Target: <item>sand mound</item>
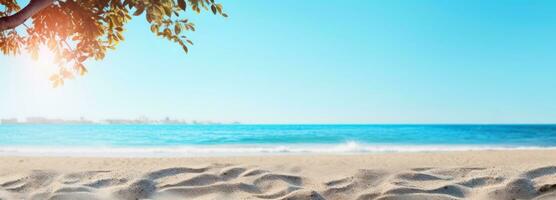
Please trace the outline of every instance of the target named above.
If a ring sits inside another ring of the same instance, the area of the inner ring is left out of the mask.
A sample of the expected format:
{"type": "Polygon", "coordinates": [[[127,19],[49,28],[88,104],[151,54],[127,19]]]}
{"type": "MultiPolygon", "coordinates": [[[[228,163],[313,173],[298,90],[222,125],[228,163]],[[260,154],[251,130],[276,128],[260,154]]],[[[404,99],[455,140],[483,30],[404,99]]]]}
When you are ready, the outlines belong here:
{"type": "Polygon", "coordinates": [[[149,199],[154,200],[195,199],[252,199],[275,200],[342,200],[347,199],[362,200],[435,200],[491,199],[496,200],[519,199],[532,199],[541,200],[556,199],[556,166],[549,165],[515,168],[511,166],[481,167],[453,167],[439,166],[433,167],[414,165],[393,169],[384,167],[374,168],[370,165],[362,164],[354,168],[337,164],[358,161],[348,157],[343,160],[339,158],[337,163],[315,162],[306,164],[294,163],[295,158],[286,159],[278,165],[265,163],[258,165],[251,163],[247,166],[238,164],[244,162],[228,163],[220,163],[216,158],[207,163],[208,167],[187,167],[187,160],[180,162],[168,161],[163,168],[151,161],[140,167],[125,164],[114,167],[106,167],[101,170],[88,170],[80,171],[80,167],[56,170],[46,169],[14,170],[18,173],[0,173],[0,200],[22,199],[39,200],[101,200],[106,199],[125,200],[149,199]],[[329,168],[318,168],[327,164],[329,168]],[[296,165],[284,164],[290,161],[296,165]]]}
{"type": "Polygon", "coordinates": [[[0,178],[0,199],[47,199],[51,200],[80,199],[118,199],[125,200],[148,199],[269,199],[299,200],[350,199],[364,200],[395,199],[428,199],[446,200],[451,199],[493,199],[497,200],[516,199],[556,199],[556,168],[552,166],[537,168],[517,173],[514,177],[491,176],[492,171],[487,168],[476,169],[462,168],[426,168],[395,172],[385,170],[365,169],[357,170],[353,175],[317,183],[300,174],[288,174],[255,167],[251,168],[236,166],[223,167],[196,168],[179,167],[153,170],[136,177],[128,176],[124,173],[108,171],[90,171],[66,173],[35,170],[25,175],[13,175],[0,178]],[[179,175],[184,179],[172,182],[163,178],[179,175]]]}

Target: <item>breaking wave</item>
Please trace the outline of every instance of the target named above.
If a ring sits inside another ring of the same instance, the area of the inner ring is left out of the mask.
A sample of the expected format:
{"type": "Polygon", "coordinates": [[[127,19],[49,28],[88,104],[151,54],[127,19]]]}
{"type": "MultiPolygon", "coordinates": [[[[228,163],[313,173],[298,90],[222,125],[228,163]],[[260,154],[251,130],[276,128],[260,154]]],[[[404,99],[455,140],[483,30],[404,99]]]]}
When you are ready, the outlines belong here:
{"type": "Polygon", "coordinates": [[[275,154],[347,154],[403,152],[427,152],[460,151],[495,150],[515,150],[538,149],[556,149],[556,147],[530,146],[475,145],[414,145],[366,144],[353,141],[349,141],[344,143],[336,144],[280,144],[272,145],[268,144],[260,145],[199,145],[177,146],[153,147],[111,147],[107,146],[101,147],[93,146],[95,147],[0,147],[0,155],[9,156],[77,156],[81,157],[85,156],[96,157],[183,157],[206,156],[232,156],[275,154]]]}

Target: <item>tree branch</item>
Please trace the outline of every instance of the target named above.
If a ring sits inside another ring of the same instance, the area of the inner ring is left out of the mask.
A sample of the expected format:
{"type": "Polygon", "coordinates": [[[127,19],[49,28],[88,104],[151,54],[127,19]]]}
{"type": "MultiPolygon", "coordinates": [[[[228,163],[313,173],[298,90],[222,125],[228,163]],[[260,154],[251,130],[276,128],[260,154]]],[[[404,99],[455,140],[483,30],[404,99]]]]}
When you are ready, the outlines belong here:
{"type": "Polygon", "coordinates": [[[43,9],[51,5],[55,0],[31,0],[29,4],[24,8],[18,12],[10,16],[2,17],[0,17],[0,31],[9,30],[7,29],[12,29],[22,24],[29,18],[41,11],[43,9]]]}

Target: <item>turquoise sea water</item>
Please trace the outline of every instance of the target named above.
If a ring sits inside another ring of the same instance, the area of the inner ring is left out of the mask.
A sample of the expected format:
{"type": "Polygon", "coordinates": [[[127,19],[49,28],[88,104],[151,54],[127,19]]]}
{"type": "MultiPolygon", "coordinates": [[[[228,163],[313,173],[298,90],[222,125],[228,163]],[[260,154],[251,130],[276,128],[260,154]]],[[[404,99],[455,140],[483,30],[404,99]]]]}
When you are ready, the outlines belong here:
{"type": "Polygon", "coordinates": [[[442,151],[488,149],[541,148],[556,148],[556,125],[0,125],[0,154],[50,154],[73,155],[180,155],[233,154],[282,153],[351,153],[374,152],[423,151],[442,151]]]}

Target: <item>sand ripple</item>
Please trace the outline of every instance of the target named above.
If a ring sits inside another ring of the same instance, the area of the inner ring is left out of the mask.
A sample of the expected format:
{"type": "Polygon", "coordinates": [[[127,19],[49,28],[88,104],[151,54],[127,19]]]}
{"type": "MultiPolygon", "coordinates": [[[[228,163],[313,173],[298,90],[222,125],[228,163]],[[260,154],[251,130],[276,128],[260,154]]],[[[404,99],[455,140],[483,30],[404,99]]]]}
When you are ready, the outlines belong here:
{"type": "Polygon", "coordinates": [[[0,199],[63,200],[83,199],[87,200],[110,199],[128,200],[147,199],[171,200],[176,199],[247,199],[304,200],[344,199],[365,200],[400,200],[409,199],[414,200],[491,199],[495,200],[518,199],[556,199],[556,166],[546,166],[522,171],[494,168],[431,168],[427,167],[415,168],[399,171],[390,171],[386,169],[361,169],[348,176],[323,181],[323,177],[332,177],[334,176],[313,177],[305,175],[302,170],[286,172],[254,166],[238,166],[223,164],[215,164],[208,167],[195,168],[183,166],[150,170],[146,172],[130,173],[111,171],[83,171],[67,173],[43,170],[34,170],[27,173],[0,176],[0,199]]]}

